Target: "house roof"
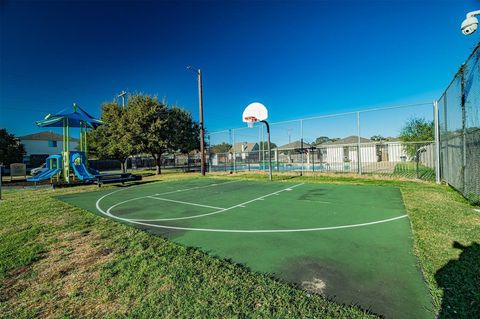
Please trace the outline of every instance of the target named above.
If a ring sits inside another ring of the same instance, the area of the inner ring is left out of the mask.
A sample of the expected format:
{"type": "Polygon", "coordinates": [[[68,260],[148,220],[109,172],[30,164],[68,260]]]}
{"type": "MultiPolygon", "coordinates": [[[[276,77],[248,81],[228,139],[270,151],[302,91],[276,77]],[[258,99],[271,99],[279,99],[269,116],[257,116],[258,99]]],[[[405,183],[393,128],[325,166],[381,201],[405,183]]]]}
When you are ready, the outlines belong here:
{"type": "MultiPolygon", "coordinates": [[[[354,136],[352,135],[338,140],[336,141],[332,141],[326,142],[320,145],[337,145],[350,144],[354,144],[358,143],[358,136],[354,136]]],[[[372,142],[371,140],[366,138],[360,137],[360,143],[365,143],[372,142]]]]}
{"type": "MultiPolygon", "coordinates": [[[[285,150],[296,149],[300,149],[302,146],[302,142],[299,140],[298,140],[278,147],[277,150],[285,150]]],[[[303,142],[303,148],[309,148],[313,145],[303,142]]]]}
{"type": "Polygon", "coordinates": [[[249,152],[253,151],[258,150],[258,143],[254,143],[240,142],[241,143],[236,143],[230,148],[230,152],[249,152]]]}
{"type": "Polygon", "coordinates": [[[386,140],[386,142],[398,142],[402,140],[398,137],[387,137],[386,140]]]}
{"type": "MultiPolygon", "coordinates": [[[[30,140],[51,141],[63,141],[63,135],[52,132],[38,132],[40,133],[36,133],[17,137],[21,140],[30,140]]],[[[74,138],[70,138],[70,141],[76,142],[80,141],[78,139],[74,138]]]]}

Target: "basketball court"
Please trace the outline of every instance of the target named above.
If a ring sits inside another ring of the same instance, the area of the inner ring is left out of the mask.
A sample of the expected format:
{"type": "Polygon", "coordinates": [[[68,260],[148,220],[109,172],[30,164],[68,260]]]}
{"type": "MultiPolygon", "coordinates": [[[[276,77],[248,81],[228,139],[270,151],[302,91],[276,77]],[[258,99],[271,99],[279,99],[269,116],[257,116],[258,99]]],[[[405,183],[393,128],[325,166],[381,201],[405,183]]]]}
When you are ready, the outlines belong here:
{"type": "Polygon", "coordinates": [[[433,318],[431,302],[427,288],[414,255],[410,223],[398,188],[390,187],[324,184],[296,182],[270,182],[209,178],[194,178],[168,182],[157,182],[125,187],[61,196],[60,200],[114,220],[160,235],[185,246],[196,247],[211,255],[225,258],[244,265],[255,271],[271,274],[280,279],[295,284],[312,293],[318,293],[338,302],[349,304],[355,304],[387,317],[404,318],[433,318]]]}

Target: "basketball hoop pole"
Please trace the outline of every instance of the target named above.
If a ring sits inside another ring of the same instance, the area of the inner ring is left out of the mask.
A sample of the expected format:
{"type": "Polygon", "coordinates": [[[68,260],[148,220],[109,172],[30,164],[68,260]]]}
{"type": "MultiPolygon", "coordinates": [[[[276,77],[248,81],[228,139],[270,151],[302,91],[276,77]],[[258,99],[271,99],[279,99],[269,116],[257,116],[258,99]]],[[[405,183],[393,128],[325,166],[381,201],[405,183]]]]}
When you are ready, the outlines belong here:
{"type": "Polygon", "coordinates": [[[265,124],[267,129],[268,142],[267,146],[268,148],[269,166],[269,180],[272,181],[272,168],[271,155],[271,151],[270,134],[270,130],[269,123],[265,120],[263,120],[259,122],[261,122],[265,124]]]}

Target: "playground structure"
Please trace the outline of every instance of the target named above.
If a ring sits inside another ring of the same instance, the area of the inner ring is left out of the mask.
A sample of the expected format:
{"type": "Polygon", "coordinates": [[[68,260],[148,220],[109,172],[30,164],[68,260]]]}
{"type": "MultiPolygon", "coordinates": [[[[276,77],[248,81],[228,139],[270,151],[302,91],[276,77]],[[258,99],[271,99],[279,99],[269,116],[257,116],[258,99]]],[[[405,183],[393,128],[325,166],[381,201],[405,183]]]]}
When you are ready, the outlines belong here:
{"type": "Polygon", "coordinates": [[[36,176],[28,178],[27,181],[33,182],[37,182],[49,179],[53,182],[54,179],[68,183],[74,182],[77,180],[83,182],[96,182],[100,185],[104,183],[115,182],[122,182],[141,179],[140,177],[126,173],[116,174],[101,174],[96,170],[88,167],[88,157],[87,134],[88,129],[95,129],[100,126],[107,124],[102,121],[93,117],[80,107],[74,103],[73,108],[66,108],[55,114],[48,114],[44,120],[34,122],[38,127],[62,127],[63,131],[63,149],[62,153],[49,156],[46,160],[46,170],[36,176]],[[70,151],[70,128],[80,128],[80,137],[79,150],[70,151]]]}

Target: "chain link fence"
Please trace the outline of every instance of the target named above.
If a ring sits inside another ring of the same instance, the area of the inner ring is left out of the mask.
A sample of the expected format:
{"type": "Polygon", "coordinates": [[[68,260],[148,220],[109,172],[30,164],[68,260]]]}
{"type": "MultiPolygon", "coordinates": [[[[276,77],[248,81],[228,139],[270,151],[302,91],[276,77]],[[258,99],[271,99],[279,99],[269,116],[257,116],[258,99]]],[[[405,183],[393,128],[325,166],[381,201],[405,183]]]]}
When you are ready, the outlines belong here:
{"type": "MultiPolygon", "coordinates": [[[[408,178],[418,178],[426,180],[435,180],[435,145],[433,135],[433,103],[424,103],[420,104],[388,107],[287,121],[270,123],[271,131],[271,158],[273,172],[295,172],[299,174],[310,172],[322,172],[368,174],[382,174],[408,178]],[[422,119],[432,127],[432,137],[427,140],[405,142],[400,139],[401,130],[413,119],[422,119]]],[[[210,171],[236,172],[240,171],[269,170],[266,127],[258,122],[253,128],[239,128],[209,133],[207,137],[208,149],[207,157],[210,171]]]]}
{"type": "Polygon", "coordinates": [[[480,203],[480,66],[479,62],[480,56],[480,43],[459,70],[452,81],[438,101],[439,130],[441,170],[440,172],[442,179],[462,193],[467,198],[476,203],[480,203]]]}

